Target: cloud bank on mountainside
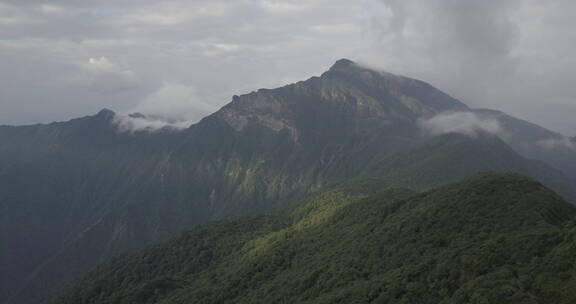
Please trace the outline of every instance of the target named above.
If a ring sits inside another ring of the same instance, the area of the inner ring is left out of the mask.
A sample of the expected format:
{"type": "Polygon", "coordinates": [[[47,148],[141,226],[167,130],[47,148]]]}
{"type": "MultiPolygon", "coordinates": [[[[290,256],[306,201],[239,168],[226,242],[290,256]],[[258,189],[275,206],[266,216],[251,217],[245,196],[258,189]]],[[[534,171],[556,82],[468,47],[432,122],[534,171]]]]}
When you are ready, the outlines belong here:
{"type": "Polygon", "coordinates": [[[470,112],[445,112],[427,119],[421,119],[418,123],[421,129],[425,132],[431,135],[440,135],[450,133],[459,133],[474,137],[478,136],[480,132],[485,132],[497,135],[503,135],[503,129],[499,121],[495,119],[486,118],[482,118],[474,113],[470,112]]]}

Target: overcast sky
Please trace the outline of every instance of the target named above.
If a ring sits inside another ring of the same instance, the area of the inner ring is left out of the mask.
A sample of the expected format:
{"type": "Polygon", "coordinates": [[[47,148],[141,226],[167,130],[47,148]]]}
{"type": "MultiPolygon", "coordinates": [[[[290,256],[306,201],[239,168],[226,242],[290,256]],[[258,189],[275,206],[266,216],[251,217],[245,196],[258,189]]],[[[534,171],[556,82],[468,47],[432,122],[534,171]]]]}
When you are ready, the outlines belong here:
{"type": "Polygon", "coordinates": [[[344,57],[388,71],[425,80],[474,107],[498,109],[569,135],[576,135],[576,0],[543,0],[299,0],[190,0],[168,1],[146,0],[0,0],[0,124],[23,124],[61,120],[94,113],[104,107],[121,112],[137,111],[197,120],[230,101],[232,95],[246,93],[262,87],[272,88],[320,74],[336,60],[344,57]]]}

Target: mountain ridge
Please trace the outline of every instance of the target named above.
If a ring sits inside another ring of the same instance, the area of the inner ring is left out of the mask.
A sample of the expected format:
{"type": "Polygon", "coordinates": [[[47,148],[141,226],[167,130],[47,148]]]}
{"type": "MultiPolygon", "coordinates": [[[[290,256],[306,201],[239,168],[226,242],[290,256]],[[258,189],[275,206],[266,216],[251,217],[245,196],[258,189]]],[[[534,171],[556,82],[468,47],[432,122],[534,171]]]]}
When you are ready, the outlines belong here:
{"type": "Polygon", "coordinates": [[[170,237],[182,230],[204,221],[231,216],[274,212],[326,187],[356,178],[375,177],[384,179],[384,183],[397,180],[395,186],[415,186],[420,190],[450,182],[482,170],[504,169],[532,175],[560,190],[566,181],[557,171],[543,164],[537,171],[533,163],[515,152],[509,153],[507,144],[457,136],[445,136],[438,139],[423,134],[417,121],[452,108],[460,111],[465,105],[423,82],[390,76],[342,61],[321,76],[277,89],[262,90],[233,98],[231,103],[188,128],[180,131],[152,132],[119,132],[113,118],[115,112],[104,110],[95,115],[60,123],[22,127],[0,128],[0,205],[0,240],[13,250],[0,252],[0,269],[7,269],[13,277],[0,276],[0,302],[12,296],[12,303],[39,303],[48,290],[76,277],[94,265],[114,256],[170,237]],[[434,152],[421,148],[434,141],[441,141],[434,152]],[[468,153],[467,148],[480,147],[491,153],[468,153]],[[441,154],[456,156],[462,161],[457,166],[441,154]],[[409,167],[413,163],[422,164],[422,170],[409,167]]]}

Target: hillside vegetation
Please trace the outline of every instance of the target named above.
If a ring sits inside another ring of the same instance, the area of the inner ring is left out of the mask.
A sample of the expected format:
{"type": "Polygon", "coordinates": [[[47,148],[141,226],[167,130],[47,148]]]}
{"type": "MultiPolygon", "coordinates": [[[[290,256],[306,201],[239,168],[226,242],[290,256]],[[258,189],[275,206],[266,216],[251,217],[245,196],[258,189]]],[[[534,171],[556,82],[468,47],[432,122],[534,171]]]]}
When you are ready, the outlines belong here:
{"type": "Polygon", "coordinates": [[[113,303],[420,303],[576,303],[576,273],[574,255],[576,244],[575,208],[541,184],[522,176],[496,173],[484,173],[457,183],[421,193],[408,190],[387,188],[373,180],[344,185],[318,194],[277,216],[262,216],[225,220],[199,226],[166,242],[114,260],[97,268],[54,303],[68,304],[113,303]]]}

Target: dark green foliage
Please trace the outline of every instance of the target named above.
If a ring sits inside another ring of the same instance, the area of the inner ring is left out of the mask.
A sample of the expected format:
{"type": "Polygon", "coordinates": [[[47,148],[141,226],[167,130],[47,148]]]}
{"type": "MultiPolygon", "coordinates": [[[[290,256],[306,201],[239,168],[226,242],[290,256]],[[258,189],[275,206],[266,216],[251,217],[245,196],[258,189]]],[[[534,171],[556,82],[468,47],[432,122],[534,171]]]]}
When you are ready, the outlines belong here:
{"type": "Polygon", "coordinates": [[[557,170],[553,169],[538,161],[528,160],[519,155],[498,137],[490,134],[479,134],[475,137],[452,133],[436,137],[402,153],[398,153],[380,163],[372,169],[375,175],[384,177],[389,184],[420,189],[424,189],[453,182],[472,175],[478,172],[491,171],[497,171],[518,173],[532,177],[540,181],[569,198],[576,198],[572,184],[557,170]]]}
{"type": "Polygon", "coordinates": [[[517,175],[486,173],[456,184],[421,193],[391,189],[371,196],[367,186],[343,186],[317,195],[277,217],[265,217],[221,222],[198,227],[170,241],[112,261],[93,271],[55,303],[385,303],[574,303],[576,299],[576,274],[574,254],[576,250],[575,208],[537,182],[517,175]],[[210,258],[201,261],[206,252],[210,252],[210,258]]]}
{"type": "Polygon", "coordinates": [[[155,303],[162,297],[186,286],[187,278],[203,271],[220,262],[226,257],[232,254],[248,241],[286,226],[277,219],[268,217],[248,217],[242,219],[217,222],[201,225],[192,231],[183,233],[171,241],[174,245],[168,247],[160,245],[151,247],[149,252],[143,252],[129,257],[131,261],[127,262],[127,257],[115,258],[104,267],[99,267],[91,273],[97,276],[107,275],[107,267],[114,268],[115,273],[123,273],[122,281],[104,279],[98,280],[92,290],[76,294],[80,302],[94,301],[93,297],[97,298],[96,302],[104,300],[112,302],[139,303],[155,303]],[[115,291],[123,290],[119,293],[115,291]]]}

